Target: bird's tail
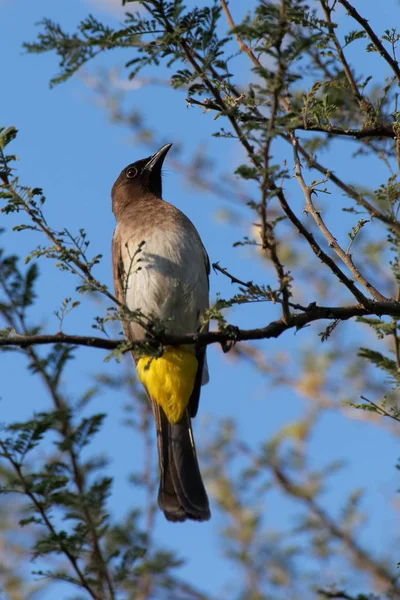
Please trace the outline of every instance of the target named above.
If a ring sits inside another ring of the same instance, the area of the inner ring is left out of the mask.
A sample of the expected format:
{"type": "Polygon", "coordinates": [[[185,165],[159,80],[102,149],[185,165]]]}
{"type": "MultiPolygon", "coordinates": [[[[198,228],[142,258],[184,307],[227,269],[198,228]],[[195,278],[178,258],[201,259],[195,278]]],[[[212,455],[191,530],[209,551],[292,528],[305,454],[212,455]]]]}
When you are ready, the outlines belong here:
{"type": "Polygon", "coordinates": [[[191,425],[191,420],[187,410],[180,421],[174,424],[169,422],[163,410],[154,400],[152,404],[157,430],[157,437],[160,471],[160,484],[158,498],[158,503],[166,518],[171,521],[182,521],[189,519],[203,521],[210,519],[210,512],[208,498],[202,480],[197,459],[191,425]]]}

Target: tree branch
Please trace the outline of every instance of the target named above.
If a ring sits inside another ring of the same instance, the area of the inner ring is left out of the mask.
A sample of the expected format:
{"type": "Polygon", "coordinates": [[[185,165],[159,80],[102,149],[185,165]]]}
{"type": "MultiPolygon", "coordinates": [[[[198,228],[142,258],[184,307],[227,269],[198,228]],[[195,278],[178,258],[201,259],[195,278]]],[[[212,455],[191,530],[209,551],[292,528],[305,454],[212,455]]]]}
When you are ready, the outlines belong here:
{"type": "Polygon", "coordinates": [[[227,269],[220,267],[219,263],[218,262],[216,263],[212,263],[212,267],[214,271],[218,271],[230,279],[232,284],[235,283],[247,288],[249,288],[253,287],[253,282],[251,281],[245,282],[241,280],[230,274],[227,270],[227,269]]]}
{"type": "MultiPolygon", "coordinates": [[[[351,596],[342,590],[330,590],[318,589],[317,592],[321,595],[328,599],[345,600],[361,600],[363,599],[359,596],[355,597],[356,596],[351,596]]],[[[367,600],[367,597],[365,597],[365,600],[367,600]]]]}
{"type": "MultiPolygon", "coordinates": [[[[250,47],[245,44],[241,38],[238,33],[234,33],[235,38],[238,44],[240,51],[248,55],[248,56],[256,67],[258,68],[262,67],[261,63],[254,54],[250,47]]],[[[232,30],[236,28],[236,26],[231,15],[229,8],[225,0],[220,0],[220,3],[225,14],[228,24],[232,30]]]]}
{"type": "Polygon", "coordinates": [[[12,196],[17,203],[27,214],[32,221],[45,236],[49,239],[60,254],[60,261],[65,263],[70,271],[75,275],[91,284],[93,288],[102,293],[120,307],[120,303],[104,286],[100,286],[98,281],[96,281],[87,265],[76,257],[70,257],[67,259],[61,258],[66,248],[56,236],[54,230],[47,226],[44,220],[38,217],[38,211],[33,210],[29,205],[15,189],[12,184],[5,182],[3,186],[12,196]]]}
{"type": "MultiPolygon", "coordinates": [[[[394,230],[400,233],[400,223],[392,216],[381,211],[353,188],[328,169],[321,164],[298,142],[298,148],[299,152],[307,161],[310,167],[318,171],[331,181],[348,196],[356,201],[359,205],[364,207],[373,218],[376,218],[390,227],[394,230]]],[[[345,129],[335,126],[326,127],[315,125],[307,122],[306,125],[297,124],[295,129],[305,131],[324,133],[332,136],[337,135],[351,137],[355,139],[363,139],[376,137],[395,139],[396,135],[392,126],[388,124],[379,124],[372,126],[368,126],[362,129],[345,129]]],[[[190,104],[198,105],[211,110],[221,111],[221,107],[212,102],[212,100],[207,99],[203,102],[188,97],[186,101],[190,104]]],[[[247,118],[245,114],[244,116],[238,116],[244,122],[251,119],[257,122],[262,122],[267,123],[267,119],[264,116],[247,118]]],[[[292,135],[282,133],[281,137],[292,145],[292,135]]]]}
{"type": "Polygon", "coordinates": [[[392,592],[399,592],[399,588],[396,587],[394,575],[388,569],[373,558],[367,551],[360,547],[350,534],[333,520],[316,501],[312,495],[308,494],[287,476],[278,465],[272,463],[270,466],[280,486],[291,496],[297,498],[305,503],[312,513],[316,515],[323,526],[329,532],[331,536],[342,542],[356,561],[365,571],[370,573],[386,584],[392,592]]]}
{"type": "Polygon", "coordinates": [[[395,139],[396,136],[392,125],[388,124],[378,124],[359,129],[344,128],[333,125],[324,126],[307,123],[305,125],[299,124],[296,125],[295,129],[300,130],[324,133],[328,135],[343,136],[351,137],[358,140],[368,138],[386,138],[395,139]]]}
{"type": "MultiPolygon", "coordinates": [[[[340,127],[336,125],[329,125],[325,126],[316,124],[311,122],[306,122],[306,124],[298,123],[294,126],[294,129],[313,132],[323,133],[328,135],[337,136],[351,137],[358,140],[372,138],[380,138],[395,139],[396,135],[391,124],[378,123],[374,125],[370,125],[357,129],[340,127]]],[[[207,110],[221,111],[221,107],[208,98],[201,101],[188,96],[185,100],[189,106],[194,105],[199,106],[207,110]]],[[[262,116],[251,116],[244,114],[239,114],[237,118],[244,123],[248,122],[267,123],[268,119],[262,116]]],[[[288,126],[289,130],[291,126],[289,122],[288,126]]]]}
{"type": "MultiPolygon", "coordinates": [[[[369,301],[345,275],[332,259],[328,255],[324,253],[308,230],[306,230],[291,210],[282,193],[278,193],[278,197],[285,212],[291,221],[295,224],[299,231],[309,242],[313,250],[331,269],[347,287],[351,290],[353,294],[362,304],[369,301]]],[[[351,256],[346,255],[343,251],[339,254],[341,249],[332,235],[331,245],[352,273],[357,281],[366,288],[377,301],[384,302],[388,300],[374,288],[358,271],[352,262],[351,256]]],[[[235,34],[240,49],[246,53],[256,67],[262,68],[260,61],[256,58],[251,49],[244,44],[238,35],[235,34]]],[[[295,150],[295,163],[297,154],[296,175],[297,179],[299,175],[298,143],[293,130],[289,135],[295,150]]],[[[276,97],[282,108],[287,112],[291,111],[290,101],[278,92],[276,97]]],[[[235,25],[225,0],[219,0],[222,6],[230,26],[234,27],[235,25]]],[[[358,91],[356,83],[353,91],[360,102],[365,108],[366,103],[358,91]]],[[[270,189],[274,190],[278,190],[274,183],[270,181],[270,189]]],[[[255,164],[253,153],[249,153],[249,157],[255,164]]],[[[284,319],[289,321],[291,317],[284,313],[284,319]]],[[[284,5],[284,0],[282,0],[281,9],[281,15],[284,5]]],[[[231,116],[231,122],[236,120],[231,116]]],[[[349,74],[352,80],[351,71],[349,74]]],[[[303,179],[304,187],[306,188],[305,184],[303,179]]]]}
{"type": "MultiPolygon", "coordinates": [[[[79,462],[77,454],[73,445],[69,444],[67,451],[70,459],[76,487],[81,505],[79,507],[83,514],[88,528],[88,532],[93,552],[93,560],[98,570],[98,594],[92,596],[97,600],[105,597],[105,586],[108,590],[110,600],[114,600],[115,596],[113,588],[113,583],[109,572],[107,563],[103,555],[97,529],[88,502],[86,494],[86,475],[79,462]]],[[[37,344],[29,343],[21,345],[12,344],[23,348],[27,348],[26,352],[36,370],[40,375],[52,399],[55,408],[59,411],[65,410],[66,404],[64,400],[60,395],[57,388],[57,383],[50,377],[45,365],[32,347],[37,344]]],[[[8,323],[14,330],[19,326],[25,334],[15,337],[24,338],[36,337],[28,335],[24,316],[17,309],[5,281],[0,278],[0,284],[13,309],[12,313],[3,313],[8,323]]],[[[60,434],[67,439],[71,436],[73,430],[69,417],[62,423],[60,434]]],[[[53,337],[53,343],[57,343],[58,334],[46,337],[53,337]]],[[[0,345],[5,338],[0,338],[0,345]]]]}
{"type": "Polygon", "coordinates": [[[361,94],[346,58],[341,45],[335,33],[335,27],[331,19],[332,8],[329,8],[326,0],[320,0],[322,8],[324,12],[328,29],[336,50],[339,59],[341,63],[349,85],[352,91],[354,96],[362,111],[369,115],[373,115],[374,109],[370,102],[366,100],[362,94],[361,94]]]}
{"type": "Polygon", "coordinates": [[[312,186],[307,186],[303,177],[299,155],[298,148],[297,138],[293,137],[292,141],[295,161],[295,176],[303,192],[306,203],[305,211],[310,213],[329,245],[348,268],[352,274],[356,282],[360,283],[373,297],[376,301],[385,302],[389,300],[379,292],[360,272],[353,263],[351,255],[343,250],[325,224],[319,211],[315,207],[311,197],[314,187],[312,186]]]}
{"type": "Polygon", "coordinates": [[[60,549],[67,558],[78,576],[78,581],[80,586],[87,591],[90,596],[95,600],[101,600],[88,582],[86,577],[79,565],[78,559],[69,549],[62,536],[59,535],[54,527],[52,522],[49,517],[44,505],[31,490],[21,469],[21,465],[16,462],[8,450],[4,442],[0,440],[0,446],[5,458],[7,458],[12,466],[17,477],[22,486],[24,492],[28,497],[39,513],[45,525],[57,541],[60,549]]]}
{"type": "MultiPolygon", "coordinates": [[[[332,182],[348,196],[354,200],[361,206],[367,210],[371,217],[376,218],[381,221],[400,234],[400,223],[392,216],[381,211],[367,200],[350,185],[347,184],[336,175],[317,161],[312,155],[308,153],[300,143],[298,143],[298,152],[307,160],[309,168],[313,168],[319,172],[325,177],[332,182]]],[[[288,135],[283,135],[282,138],[292,145],[293,143],[292,137],[288,135]]]]}
{"type": "MultiPolygon", "coordinates": [[[[267,133],[263,151],[264,174],[261,186],[262,197],[260,204],[261,231],[262,247],[268,252],[275,269],[282,295],[282,306],[283,318],[287,323],[290,319],[290,284],[291,278],[281,262],[278,251],[278,244],[273,227],[268,220],[267,209],[268,193],[273,183],[271,179],[269,166],[270,160],[270,150],[277,117],[280,104],[286,111],[290,111],[290,104],[282,94],[282,90],[284,83],[284,69],[281,58],[281,47],[287,28],[285,9],[285,0],[281,0],[279,26],[279,31],[275,45],[278,57],[278,67],[274,80],[271,106],[269,118],[267,122],[267,133]]],[[[246,45],[238,34],[233,33],[241,51],[246,53],[257,69],[263,68],[260,62],[254,54],[250,47],[246,45]]],[[[228,6],[225,0],[219,0],[224,12],[229,26],[233,29],[236,27],[228,6]]]]}
{"type": "MultiPolygon", "coordinates": [[[[286,331],[293,329],[299,330],[310,323],[321,320],[332,320],[337,319],[344,321],[357,316],[371,315],[400,317],[400,303],[396,301],[380,302],[368,301],[366,306],[354,305],[339,307],[321,307],[311,303],[303,313],[292,315],[288,323],[281,320],[273,321],[264,327],[252,329],[235,329],[234,337],[231,329],[227,328],[223,331],[215,331],[200,333],[191,333],[183,335],[160,334],[151,339],[149,338],[134,341],[125,345],[122,351],[127,352],[133,349],[153,342],[168,346],[191,345],[209,345],[215,343],[222,344],[231,341],[233,336],[235,342],[276,338],[286,331]]],[[[23,348],[37,345],[56,344],[67,344],[97,348],[111,351],[126,343],[121,339],[110,339],[93,336],[86,336],[59,333],[55,334],[25,335],[14,334],[0,337],[0,347],[9,347],[13,346],[23,348]]]]}
{"type": "Polygon", "coordinates": [[[369,306],[370,301],[357,287],[352,280],[348,278],[340,268],[330,256],[324,252],[315,239],[313,235],[302,223],[291,209],[281,188],[275,187],[276,193],[282,208],[286,215],[302,236],[306,239],[315,255],[325,264],[330,268],[333,273],[349,290],[356,299],[365,307],[369,306]]]}
{"type": "Polygon", "coordinates": [[[361,25],[369,37],[379,53],[389,65],[393,71],[400,85],[400,70],[399,65],[397,61],[393,59],[384,47],[382,43],[369,24],[367,19],[363,18],[353,6],[346,0],[338,0],[341,5],[345,8],[350,16],[361,25]]]}

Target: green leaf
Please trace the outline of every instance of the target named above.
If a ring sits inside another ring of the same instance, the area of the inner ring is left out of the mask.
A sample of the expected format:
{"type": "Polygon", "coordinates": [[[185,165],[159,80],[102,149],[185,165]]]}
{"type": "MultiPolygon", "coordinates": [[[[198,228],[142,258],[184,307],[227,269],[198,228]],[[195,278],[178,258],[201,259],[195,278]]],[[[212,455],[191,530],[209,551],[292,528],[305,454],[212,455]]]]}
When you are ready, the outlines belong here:
{"type": "Polygon", "coordinates": [[[365,348],[360,348],[358,354],[359,357],[364,358],[382,370],[386,372],[396,381],[400,382],[400,375],[398,371],[397,365],[395,361],[382,354],[379,352],[365,348]]]}

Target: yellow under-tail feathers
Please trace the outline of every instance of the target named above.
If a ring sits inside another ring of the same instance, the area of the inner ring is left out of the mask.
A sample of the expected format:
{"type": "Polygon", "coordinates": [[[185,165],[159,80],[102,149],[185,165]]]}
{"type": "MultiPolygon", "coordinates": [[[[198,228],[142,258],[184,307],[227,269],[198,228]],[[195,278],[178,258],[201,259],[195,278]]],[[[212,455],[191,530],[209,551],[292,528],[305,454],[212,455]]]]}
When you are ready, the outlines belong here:
{"type": "Polygon", "coordinates": [[[178,347],[176,348],[167,348],[161,357],[143,357],[139,359],[136,366],[138,378],[147,390],[150,397],[160,405],[164,411],[169,422],[173,424],[179,422],[187,408],[194,386],[198,363],[196,358],[188,349],[178,347]]]}

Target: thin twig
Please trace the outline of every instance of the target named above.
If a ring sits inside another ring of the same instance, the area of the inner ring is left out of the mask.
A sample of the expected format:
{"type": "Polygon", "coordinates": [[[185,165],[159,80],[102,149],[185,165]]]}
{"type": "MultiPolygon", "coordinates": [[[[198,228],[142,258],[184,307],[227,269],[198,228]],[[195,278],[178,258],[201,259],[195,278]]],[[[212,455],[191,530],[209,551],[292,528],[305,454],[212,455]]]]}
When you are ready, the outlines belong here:
{"type": "Polygon", "coordinates": [[[320,0],[321,5],[324,12],[329,32],[335,46],[338,57],[341,63],[348,82],[353,94],[361,109],[368,114],[372,114],[374,109],[370,102],[368,102],[360,92],[359,89],[343,51],[342,47],[336,35],[334,24],[332,23],[331,16],[332,8],[329,7],[326,0],[320,0]]]}
{"type": "Polygon", "coordinates": [[[359,271],[355,266],[352,260],[351,254],[346,254],[325,224],[320,212],[315,207],[312,200],[313,186],[307,186],[303,177],[299,155],[297,139],[294,136],[292,140],[294,154],[295,170],[295,177],[299,184],[303,192],[306,203],[305,211],[310,213],[329,245],[346,266],[352,274],[356,282],[363,286],[372,296],[377,301],[384,302],[389,300],[379,292],[359,271]]]}
{"type": "MultiPolygon", "coordinates": [[[[24,200],[15,190],[12,185],[9,184],[4,186],[8,191],[28,215],[30,218],[54,245],[58,252],[63,252],[64,248],[49,227],[47,227],[24,200]]],[[[98,289],[99,285],[87,266],[77,258],[71,258],[68,262],[68,267],[71,272],[81,278],[91,283],[94,288],[98,289]],[[77,269],[72,266],[71,263],[75,265],[77,269]]],[[[109,292],[101,286],[101,292],[111,300],[118,305],[122,304],[109,292]]]]}
{"type": "MultiPolygon", "coordinates": [[[[235,33],[235,37],[242,52],[246,53],[256,68],[263,69],[263,65],[261,63],[250,48],[242,41],[239,35],[235,33]]],[[[232,18],[229,8],[224,0],[219,0],[226,16],[228,23],[233,30],[235,28],[235,24],[232,18]]],[[[286,112],[290,112],[291,106],[289,100],[280,95],[279,102],[286,112]]],[[[285,0],[281,0],[281,16],[282,14],[282,5],[284,5],[285,0]]],[[[280,21],[282,24],[282,17],[280,21]]]]}
{"type": "Polygon", "coordinates": [[[221,111],[221,106],[217,104],[210,99],[207,98],[202,101],[197,100],[191,97],[187,97],[186,102],[188,106],[195,105],[200,106],[208,110],[212,110],[221,111]]]}
{"type": "MultiPolygon", "coordinates": [[[[346,184],[336,175],[317,161],[312,155],[308,153],[299,142],[297,146],[299,152],[307,161],[309,168],[313,168],[322,174],[326,179],[331,181],[348,196],[353,199],[361,206],[367,210],[371,217],[376,218],[381,221],[400,234],[400,223],[389,214],[382,212],[368,201],[363,195],[359,193],[351,186],[346,184]]],[[[288,135],[282,135],[283,139],[292,145],[294,140],[288,135]]]]}
{"type": "Polygon", "coordinates": [[[311,512],[315,514],[321,523],[331,536],[341,541],[354,557],[359,565],[366,571],[372,574],[387,585],[393,593],[400,591],[395,584],[395,576],[385,567],[368,554],[368,552],[358,545],[349,532],[342,528],[335,521],[329,517],[322,507],[317,503],[313,496],[290,480],[287,474],[277,465],[273,463],[270,466],[275,476],[277,481],[288,494],[300,500],[307,505],[311,512]]]}
{"type": "Polygon", "coordinates": [[[360,398],[376,409],[377,413],[378,414],[392,419],[396,421],[400,422],[400,412],[398,416],[394,413],[391,413],[385,410],[382,406],[375,403],[371,400],[362,395],[361,394],[360,398]]]}
{"type": "Polygon", "coordinates": [[[275,190],[279,201],[283,210],[289,219],[301,235],[306,239],[315,255],[325,264],[329,267],[334,274],[349,290],[356,299],[366,308],[369,304],[369,300],[357,287],[351,279],[349,279],[335,262],[329,255],[325,253],[315,239],[313,235],[302,223],[291,209],[281,188],[276,187],[275,190]]]}
{"type": "MultiPolygon", "coordinates": [[[[231,283],[235,283],[250,290],[256,290],[261,289],[251,281],[245,282],[241,280],[234,276],[230,273],[226,269],[219,266],[219,263],[213,263],[212,266],[214,270],[220,272],[231,280],[231,283]]],[[[306,312],[312,309],[315,305],[315,303],[311,303],[309,306],[305,306],[298,303],[288,302],[289,306],[294,309],[306,312]]],[[[268,299],[269,300],[274,303],[280,303],[284,302],[279,298],[275,296],[277,295],[272,291],[264,291],[268,299]]]]}
{"type": "MultiPolygon", "coordinates": [[[[394,139],[396,136],[394,132],[392,124],[388,124],[379,123],[372,125],[368,125],[359,129],[351,128],[345,128],[335,125],[330,124],[325,126],[316,124],[313,122],[306,121],[305,123],[297,123],[294,129],[312,132],[324,133],[328,135],[350,137],[358,140],[372,138],[381,138],[394,139]]],[[[216,104],[212,100],[207,98],[202,101],[189,97],[185,99],[189,106],[194,105],[199,106],[207,110],[221,111],[221,107],[216,104]]],[[[250,122],[261,123],[267,123],[267,117],[261,116],[243,114],[239,113],[236,117],[244,123],[250,122]]],[[[292,125],[288,123],[289,129],[292,125]]]]}
{"type": "Polygon", "coordinates": [[[289,302],[290,294],[289,286],[292,278],[285,270],[278,253],[278,245],[273,227],[269,222],[267,216],[267,200],[268,196],[267,191],[271,189],[272,181],[270,175],[270,153],[276,121],[284,84],[284,77],[285,69],[282,61],[281,48],[286,31],[286,25],[285,0],[281,0],[280,14],[278,36],[275,44],[278,58],[278,66],[274,82],[270,114],[268,124],[266,140],[264,150],[264,174],[261,188],[262,190],[261,209],[262,225],[261,231],[262,235],[263,245],[268,250],[280,284],[282,295],[282,303],[283,319],[287,322],[290,318],[290,306],[289,302]]]}
{"type": "Polygon", "coordinates": [[[21,467],[14,459],[8,451],[6,446],[3,441],[0,440],[0,446],[5,456],[12,466],[23,488],[24,493],[29,497],[35,507],[42,517],[44,523],[58,544],[60,549],[65,555],[71,564],[79,579],[80,584],[90,595],[95,600],[101,600],[88,583],[78,564],[76,557],[70,552],[68,547],[64,542],[63,538],[59,536],[57,532],[49,518],[43,505],[37,498],[28,485],[22,472],[21,467]]]}
{"type": "Polygon", "coordinates": [[[367,19],[363,18],[353,6],[346,0],[338,0],[341,5],[346,9],[350,16],[360,24],[366,32],[369,37],[379,53],[389,65],[393,71],[400,85],[400,70],[398,62],[390,56],[390,55],[384,47],[382,43],[369,24],[367,19]]]}
{"type": "MultiPolygon", "coordinates": [[[[287,322],[290,318],[290,307],[289,303],[290,293],[289,286],[292,278],[285,270],[278,253],[278,245],[273,227],[269,222],[267,216],[267,208],[268,192],[271,188],[271,179],[269,171],[270,151],[279,105],[282,104],[287,111],[290,107],[288,102],[281,94],[284,83],[284,70],[280,52],[286,29],[285,0],[281,0],[280,18],[279,22],[280,26],[275,46],[278,56],[278,67],[275,79],[270,112],[267,129],[265,145],[263,151],[263,169],[264,173],[261,185],[262,198],[260,203],[261,233],[262,245],[263,249],[268,251],[269,256],[273,264],[279,281],[282,294],[282,305],[283,319],[287,322]]],[[[255,67],[262,69],[262,65],[249,46],[244,43],[239,34],[233,33],[239,45],[240,50],[248,55],[255,67]]],[[[234,30],[236,26],[225,0],[219,0],[224,11],[229,26],[234,30]]]]}
{"type": "Polygon", "coordinates": [[[232,283],[235,283],[247,288],[249,288],[253,287],[253,282],[251,281],[245,282],[230,274],[227,270],[227,269],[220,267],[219,263],[212,263],[212,268],[213,266],[214,271],[218,271],[220,272],[230,279],[232,283]]]}
{"type": "MultiPolygon", "coordinates": [[[[254,54],[250,47],[245,44],[241,38],[238,33],[234,32],[234,35],[238,43],[240,50],[248,55],[255,66],[262,69],[262,65],[254,54]]],[[[232,30],[236,28],[236,26],[231,15],[229,8],[225,0],[220,0],[220,3],[226,16],[227,21],[232,30]]]]}
{"type": "MultiPolygon", "coordinates": [[[[70,458],[74,476],[74,482],[77,488],[81,509],[88,527],[88,531],[92,546],[94,561],[98,569],[99,581],[99,590],[100,598],[103,600],[104,596],[103,582],[105,581],[109,592],[109,596],[110,600],[115,598],[111,579],[106,562],[102,554],[96,528],[90,511],[87,504],[85,480],[85,475],[79,463],[74,447],[68,443],[68,453],[70,458]]],[[[41,376],[53,401],[55,408],[60,411],[65,410],[65,402],[59,394],[56,388],[56,382],[49,375],[43,362],[37,354],[31,344],[26,344],[24,347],[36,370],[41,376]]],[[[16,306],[10,293],[9,289],[4,280],[0,278],[0,283],[4,293],[7,297],[14,312],[14,316],[10,313],[2,313],[6,318],[9,325],[16,330],[17,322],[24,334],[24,336],[29,337],[28,330],[25,324],[25,319],[16,306]]],[[[68,419],[63,421],[60,433],[66,438],[70,437],[72,433],[72,428],[68,419]]],[[[57,343],[58,334],[55,334],[53,343],[57,343]]]]}

